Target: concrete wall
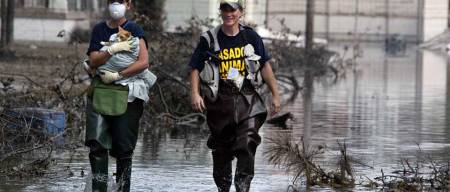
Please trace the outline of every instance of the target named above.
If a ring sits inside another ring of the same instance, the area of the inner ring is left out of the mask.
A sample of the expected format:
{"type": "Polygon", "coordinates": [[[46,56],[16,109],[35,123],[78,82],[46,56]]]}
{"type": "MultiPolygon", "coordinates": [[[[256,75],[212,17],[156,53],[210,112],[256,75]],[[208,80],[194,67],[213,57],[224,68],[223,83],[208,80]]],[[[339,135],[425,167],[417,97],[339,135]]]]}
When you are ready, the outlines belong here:
{"type": "MultiPolygon", "coordinates": [[[[412,42],[425,41],[442,32],[447,28],[448,18],[448,0],[319,0],[315,0],[316,7],[315,24],[315,31],[318,37],[322,37],[332,40],[351,40],[356,33],[362,40],[383,41],[388,35],[395,34],[402,35],[412,42]]],[[[89,21],[84,21],[88,16],[82,16],[82,12],[74,12],[68,11],[68,1],[56,0],[50,0],[50,6],[52,14],[57,16],[48,16],[46,11],[42,17],[38,13],[31,12],[24,8],[29,14],[20,16],[20,11],[15,23],[15,40],[25,40],[64,41],[56,37],[56,33],[63,29],[70,31],[74,26],[89,27],[89,21]]],[[[247,0],[246,11],[244,18],[246,22],[253,23],[260,26],[264,25],[267,18],[267,27],[280,31],[283,27],[280,21],[284,21],[284,26],[296,31],[304,31],[306,6],[306,0],[247,0]]],[[[195,16],[201,19],[213,18],[220,22],[219,16],[219,0],[166,0],[165,10],[166,14],[166,21],[165,26],[168,31],[173,31],[177,27],[186,25],[191,16],[195,16]]],[[[98,9],[99,0],[93,0],[94,9],[98,9]]]]}
{"type": "Polygon", "coordinates": [[[58,42],[67,42],[70,37],[70,33],[75,27],[79,27],[83,29],[87,29],[90,27],[89,20],[64,20],[60,19],[32,18],[15,18],[14,23],[14,35],[13,37],[15,41],[35,41],[58,42]],[[58,31],[65,30],[65,35],[63,38],[57,37],[58,31]]]}
{"type": "Polygon", "coordinates": [[[246,1],[247,5],[246,6],[244,20],[249,23],[254,24],[258,26],[264,26],[266,17],[266,2],[271,0],[248,0],[246,1]]]}
{"type": "Polygon", "coordinates": [[[448,8],[449,10],[448,4],[448,0],[424,0],[423,17],[423,22],[421,27],[422,27],[423,34],[421,37],[423,41],[426,41],[442,33],[447,29],[448,19],[448,8]]]}
{"type": "Polygon", "coordinates": [[[166,20],[165,26],[167,31],[174,31],[176,27],[182,26],[186,26],[186,25],[191,17],[197,17],[201,19],[212,18],[217,18],[219,13],[218,8],[218,0],[166,0],[165,4],[166,20]]]}
{"type": "Polygon", "coordinates": [[[64,11],[68,10],[68,3],[67,1],[55,0],[50,0],[49,5],[50,7],[56,11],[61,12],[66,12],[64,11]]]}
{"type": "Polygon", "coordinates": [[[88,27],[90,23],[86,20],[82,21],[74,20],[47,19],[46,19],[17,18],[14,22],[14,39],[20,41],[39,41],[60,42],[64,42],[69,40],[69,33],[77,26],[83,26],[88,27]],[[58,32],[62,30],[66,30],[66,36],[63,38],[57,37],[58,32]]]}
{"type": "Polygon", "coordinates": [[[99,8],[98,4],[100,0],[69,0],[65,1],[61,0],[50,0],[48,8],[45,8],[43,2],[29,0],[25,0],[23,4],[16,4],[16,9],[14,21],[14,32],[13,36],[15,41],[37,41],[60,42],[67,42],[70,38],[70,34],[73,29],[77,27],[84,29],[89,29],[90,25],[91,19],[95,19],[95,14],[99,8]],[[70,11],[76,8],[70,7],[68,1],[71,1],[73,5],[77,5],[78,8],[82,3],[91,3],[90,9],[94,12],[89,12],[91,10],[78,11],[70,11]],[[58,31],[65,30],[65,35],[63,38],[57,37],[58,31]]]}
{"type": "MultiPolygon", "coordinates": [[[[353,34],[358,34],[361,39],[373,41],[383,41],[388,35],[397,34],[403,36],[411,42],[418,42],[424,39],[428,39],[442,32],[447,28],[448,4],[448,0],[346,0],[315,0],[315,31],[318,36],[327,38],[331,40],[348,40],[353,38],[353,34]]],[[[268,27],[274,30],[281,30],[283,26],[280,21],[284,21],[285,26],[295,31],[304,31],[305,24],[306,0],[270,0],[268,14],[268,27]]]]}
{"type": "MultiPolygon", "coordinates": [[[[203,19],[209,18],[216,19],[216,24],[220,22],[219,13],[219,4],[220,0],[166,0],[165,6],[166,16],[166,21],[165,26],[168,31],[174,31],[175,28],[179,26],[186,26],[189,19],[193,16],[203,19]]],[[[246,0],[246,6],[244,20],[246,22],[260,26],[264,25],[265,18],[266,2],[268,0],[246,0]]]]}
{"type": "MultiPolygon", "coordinates": [[[[447,28],[448,18],[448,0],[329,0],[315,0],[315,31],[317,36],[333,40],[350,40],[354,38],[356,33],[360,39],[371,41],[382,41],[391,35],[397,34],[402,36],[411,42],[421,42],[443,32],[447,28]]],[[[304,31],[305,24],[306,0],[247,0],[245,17],[245,21],[260,26],[264,26],[267,21],[267,27],[277,31],[279,31],[285,27],[295,31],[304,31]]],[[[166,4],[167,20],[166,26],[169,31],[173,30],[177,26],[185,25],[187,20],[192,16],[196,16],[201,19],[208,18],[218,18],[218,0],[167,0],[166,4]]]]}

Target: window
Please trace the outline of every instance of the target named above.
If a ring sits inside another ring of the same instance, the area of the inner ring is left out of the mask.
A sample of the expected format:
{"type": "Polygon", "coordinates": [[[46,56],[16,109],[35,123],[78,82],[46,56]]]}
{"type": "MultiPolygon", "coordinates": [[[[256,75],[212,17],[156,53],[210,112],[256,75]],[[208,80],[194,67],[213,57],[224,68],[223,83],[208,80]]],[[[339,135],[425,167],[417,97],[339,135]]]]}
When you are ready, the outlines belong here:
{"type": "Polygon", "coordinates": [[[69,11],[92,11],[93,9],[93,5],[94,1],[92,0],[67,0],[68,8],[69,11]]]}
{"type": "Polygon", "coordinates": [[[49,6],[49,0],[19,0],[17,1],[16,2],[16,7],[21,8],[48,8],[49,6]]]}

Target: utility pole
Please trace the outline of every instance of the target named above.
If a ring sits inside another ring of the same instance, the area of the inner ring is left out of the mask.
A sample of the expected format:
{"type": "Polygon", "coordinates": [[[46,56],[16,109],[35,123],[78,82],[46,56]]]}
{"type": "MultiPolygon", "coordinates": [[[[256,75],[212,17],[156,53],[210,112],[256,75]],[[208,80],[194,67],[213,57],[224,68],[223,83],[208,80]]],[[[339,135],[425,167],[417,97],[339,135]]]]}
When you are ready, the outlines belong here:
{"type": "Polygon", "coordinates": [[[355,17],[353,33],[353,46],[352,44],[353,52],[353,61],[354,65],[353,66],[353,70],[355,70],[356,62],[357,59],[360,53],[359,40],[360,42],[360,35],[358,30],[359,20],[359,0],[355,0],[355,17]]]}
{"type": "MultiPolygon", "coordinates": [[[[306,11],[306,16],[305,53],[305,61],[306,61],[305,65],[304,88],[303,100],[304,114],[304,142],[305,148],[308,148],[309,146],[312,128],[312,103],[313,81],[313,75],[311,69],[313,66],[313,60],[312,56],[313,51],[314,27],[314,0],[307,0],[306,11]]],[[[306,174],[307,186],[308,186],[312,183],[311,172],[311,168],[306,162],[306,166],[305,170],[306,174]]]]}
{"type": "Polygon", "coordinates": [[[325,13],[326,23],[325,21],[326,25],[325,27],[326,31],[326,37],[327,41],[330,41],[330,0],[326,0],[326,4],[325,7],[326,5],[325,13]]]}
{"type": "Polygon", "coordinates": [[[389,28],[390,28],[389,24],[390,14],[390,9],[389,0],[385,0],[385,13],[386,11],[385,20],[385,40],[389,38],[389,34],[390,32],[389,28]]]}
{"type": "Polygon", "coordinates": [[[313,44],[314,24],[314,9],[315,5],[314,4],[314,0],[307,0],[306,20],[306,24],[305,45],[306,51],[308,52],[313,48],[313,44]]]}
{"type": "Polygon", "coordinates": [[[418,22],[417,27],[417,42],[419,43],[423,43],[424,41],[424,35],[425,15],[425,0],[418,0],[417,17],[418,22]]]}

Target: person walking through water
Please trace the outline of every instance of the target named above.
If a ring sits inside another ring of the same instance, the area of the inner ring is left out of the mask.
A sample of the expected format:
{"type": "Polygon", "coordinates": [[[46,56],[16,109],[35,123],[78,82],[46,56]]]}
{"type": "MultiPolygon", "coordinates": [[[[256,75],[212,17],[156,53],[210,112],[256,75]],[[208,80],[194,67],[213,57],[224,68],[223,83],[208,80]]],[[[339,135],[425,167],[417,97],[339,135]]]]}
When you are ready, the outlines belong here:
{"type": "Polygon", "coordinates": [[[194,109],[202,112],[207,110],[207,123],[211,133],[206,144],[212,149],[213,165],[213,177],[219,192],[229,192],[232,182],[232,159],[237,159],[234,181],[236,192],[248,192],[254,175],[255,152],[262,139],[258,133],[259,129],[263,124],[268,114],[260,93],[263,82],[267,85],[272,94],[271,107],[271,116],[280,111],[280,99],[276,80],[269,62],[270,57],[265,49],[261,38],[252,28],[242,25],[239,21],[243,15],[244,5],[243,0],[220,0],[220,14],[223,22],[220,26],[203,33],[190,61],[191,104],[194,109]]]}
{"type": "Polygon", "coordinates": [[[131,0],[107,0],[110,18],[97,24],[93,28],[89,47],[87,53],[90,61],[88,67],[96,71],[90,89],[93,89],[93,93],[88,94],[88,98],[86,110],[86,137],[85,144],[90,148],[89,157],[93,177],[92,180],[92,191],[107,192],[108,170],[108,154],[116,158],[116,181],[118,184],[119,191],[130,191],[131,168],[133,152],[137,141],[140,117],[142,116],[144,104],[149,100],[148,95],[149,87],[144,83],[142,79],[131,78],[147,69],[149,65],[147,47],[147,42],[145,38],[143,29],[135,23],[126,19],[125,15],[126,11],[130,9],[131,4],[131,0]],[[108,62],[108,60],[120,54],[133,51],[137,51],[137,59],[124,69],[120,71],[116,71],[100,70],[102,65],[108,62]],[[119,27],[130,32],[132,36],[138,38],[137,43],[133,44],[130,40],[115,42],[103,49],[104,42],[110,41],[110,36],[119,32],[119,27]],[[125,98],[123,92],[113,92],[124,89],[125,98]],[[110,86],[116,87],[111,89],[110,86]]]}

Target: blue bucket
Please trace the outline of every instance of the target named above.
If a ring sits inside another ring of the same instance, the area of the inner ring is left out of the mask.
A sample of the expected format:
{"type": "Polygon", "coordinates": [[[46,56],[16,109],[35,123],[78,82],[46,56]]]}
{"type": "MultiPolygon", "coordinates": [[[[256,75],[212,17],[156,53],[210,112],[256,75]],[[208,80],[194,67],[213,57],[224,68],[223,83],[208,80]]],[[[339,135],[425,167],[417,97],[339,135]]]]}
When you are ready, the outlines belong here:
{"type": "MultiPolygon", "coordinates": [[[[16,123],[12,123],[8,126],[9,128],[18,129],[25,127],[26,125],[31,126],[31,128],[40,130],[45,136],[55,136],[59,134],[63,133],[66,125],[65,117],[65,113],[62,111],[58,111],[49,109],[37,108],[16,108],[12,109],[9,109],[4,112],[11,118],[15,119],[16,123]]],[[[62,135],[54,141],[58,144],[63,144],[64,142],[62,135]]]]}

